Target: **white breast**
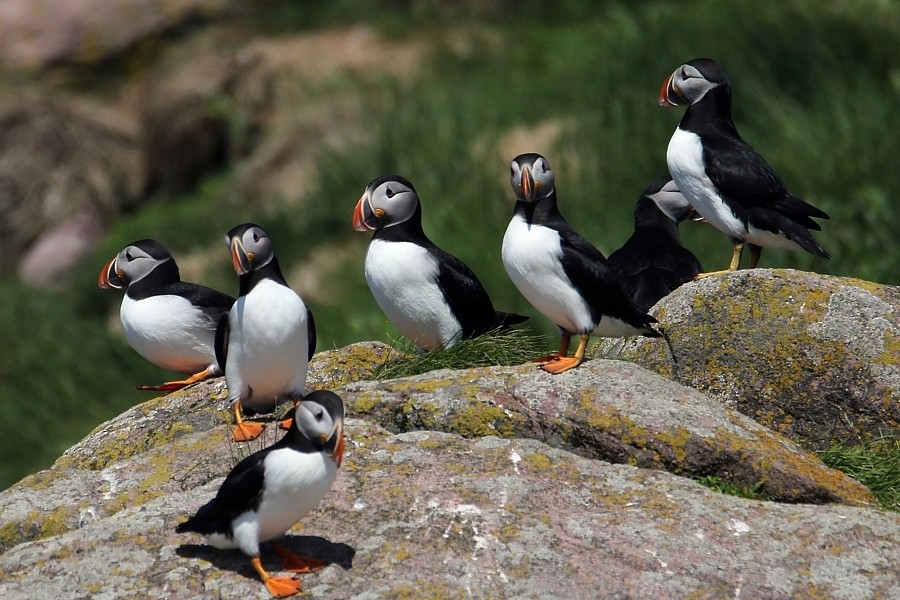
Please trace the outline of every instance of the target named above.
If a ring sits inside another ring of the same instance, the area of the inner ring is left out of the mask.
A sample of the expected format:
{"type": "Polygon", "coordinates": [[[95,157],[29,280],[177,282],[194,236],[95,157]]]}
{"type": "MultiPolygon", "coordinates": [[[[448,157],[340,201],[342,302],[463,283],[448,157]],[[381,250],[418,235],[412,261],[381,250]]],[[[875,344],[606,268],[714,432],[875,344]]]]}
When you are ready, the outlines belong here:
{"type": "Polygon", "coordinates": [[[509,277],[520,292],[535,308],[557,325],[571,333],[587,333],[595,329],[589,309],[564,272],[561,261],[562,252],[559,236],[555,230],[539,225],[529,225],[520,215],[515,215],[508,226],[502,245],[502,260],[509,277]]]}
{"type": "Polygon", "coordinates": [[[304,394],[308,363],[308,334],[307,309],[298,295],[288,287],[269,280],[264,280],[256,285],[247,295],[237,299],[229,315],[230,333],[225,371],[230,400],[241,399],[244,405],[264,411],[271,410],[275,397],[290,393],[304,394]]]}
{"type": "Polygon", "coordinates": [[[724,202],[720,194],[706,173],[703,157],[703,148],[700,137],[694,133],[677,128],[670,140],[667,151],[667,162],[671,176],[681,192],[689,201],[696,211],[712,225],[724,233],[733,241],[743,240],[747,233],[743,224],[733,213],[724,202]]]}
{"type": "Polygon", "coordinates": [[[186,374],[192,374],[203,370],[215,362],[214,342],[215,328],[207,323],[200,312],[185,298],[173,295],[155,296],[133,301],[126,293],[120,308],[120,320],[124,334],[130,346],[144,358],[162,368],[186,374]]]}
{"type": "Polygon", "coordinates": [[[366,254],[365,267],[365,277],[374,298],[391,323],[419,348],[425,350],[452,345],[461,336],[461,327],[449,307],[437,283],[438,265],[435,259],[424,247],[408,242],[390,242],[375,239],[371,243],[366,254]]]}

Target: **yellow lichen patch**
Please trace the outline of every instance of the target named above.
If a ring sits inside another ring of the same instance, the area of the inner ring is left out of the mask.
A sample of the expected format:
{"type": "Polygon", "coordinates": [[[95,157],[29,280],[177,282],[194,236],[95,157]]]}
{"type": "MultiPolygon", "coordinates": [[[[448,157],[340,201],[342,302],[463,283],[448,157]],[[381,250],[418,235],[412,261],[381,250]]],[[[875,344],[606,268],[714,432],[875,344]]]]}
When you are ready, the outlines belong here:
{"type": "Polygon", "coordinates": [[[457,586],[453,586],[446,582],[417,583],[413,584],[403,583],[396,586],[387,593],[387,596],[396,600],[455,600],[459,598],[467,597],[470,595],[465,588],[457,586]]]}
{"type": "Polygon", "coordinates": [[[452,415],[448,424],[448,431],[459,434],[465,437],[481,437],[493,435],[504,438],[514,438],[524,424],[524,417],[516,413],[508,413],[500,408],[475,401],[452,415]]]}
{"type": "Polygon", "coordinates": [[[526,468],[532,471],[545,471],[551,469],[551,460],[545,455],[537,452],[533,452],[526,455],[522,459],[522,465],[526,468]]]}
{"type": "Polygon", "coordinates": [[[373,392],[365,392],[358,395],[351,401],[347,402],[347,409],[348,413],[365,414],[371,413],[374,409],[382,403],[381,396],[373,392]]]}

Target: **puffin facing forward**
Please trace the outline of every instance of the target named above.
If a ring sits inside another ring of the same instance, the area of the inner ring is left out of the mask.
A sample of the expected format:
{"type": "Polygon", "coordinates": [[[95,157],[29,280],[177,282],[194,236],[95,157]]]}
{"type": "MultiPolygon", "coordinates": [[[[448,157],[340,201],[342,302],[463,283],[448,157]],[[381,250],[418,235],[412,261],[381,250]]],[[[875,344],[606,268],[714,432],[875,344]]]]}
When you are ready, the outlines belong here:
{"type": "Polygon", "coordinates": [[[98,289],[126,289],[120,308],[120,322],[127,341],[138,354],[161,368],[189,375],[187,379],[167,382],[160,385],[138,385],[140,390],[173,391],[191,384],[222,374],[214,349],[216,327],[221,317],[228,312],[235,300],[231,296],[201,285],[181,281],[178,267],[173,257],[163,245],[153,239],[143,239],[129,244],[102,268],[98,278],[98,289]]]}
{"type": "Polygon", "coordinates": [[[822,229],[811,217],[827,219],[826,213],[789,193],[780,177],[762,157],[741,138],[732,120],[731,109],[732,102],[731,85],[722,67],[710,58],[700,58],[686,62],[666,79],[659,92],[658,103],[660,107],[689,106],[668,145],[667,158],[669,170],[677,186],[695,209],[706,221],[726,234],[734,246],[731,262],[727,270],[699,275],[704,276],[737,270],[745,242],[751,246],[750,269],[757,266],[763,247],[803,250],[824,258],[830,257],[808,231],[822,229]]]}
{"type": "Polygon", "coordinates": [[[249,441],[259,436],[264,428],[263,423],[244,421],[243,407],[258,413],[272,412],[279,402],[290,400],[297,404],[305,395],[308,364],[315,347],[315,328],[312,316],[303,301],[286,283],[274,253],[272,242],[263,229],[251,222],[234,228],[226,235],[226,242],[231,251],[233,267],[239,278],[240,294],[230,311],[220,321],[215,340],[215,354],[225,373],[229,399],[234,407],[236,422],[232,437],[237,441],[249,441]]]}
{"type": "Polygon", "coordinates": [[[635,231],[623,246],[608,257],[608,264],[618,275],[625,291],[641,310],[647,311],[659,300],[692,279],[702,271],[702,267],[695,255],[681,244],[677,225],[695,214],[691,206],[675,185],[671,177],[667,175],[656,179],[647,186],[635,206],[634,213],[635,231]]]}
{"type": "Polygon", "coordinates": [[[524,321],[528,317],[495,311],[489,296],[477,277],[461,260],[437,247],[423,232],[420,201],[411,183],[401,176],[391,175],[377,178],[370,183],[356,205],[353,216],[353,226],[356,231],[375,231],[365,258],[365,277],[376,302],[394,326],[422,351],[450,347],[461,339],[474,337],[524,321]]]}
{"type": "MultiPolygon", "coordinates": [[[[311,392],[296,408],[292,426],[280,441],[245,458],[231,470],[213,499],[199,509],[194,516],[176,527],[176,533],[195,532],[204,535],[210,544],[221,549],[237,548],[250,557],[251,563],[271,594],[277,597],[291,596],[301,590],[301,581],[294,577],[273,577],[263,567],[260,560],[259,543],[279,539],[297,522],[316,507],[333,485],[342,460],[344,448],[343,426],[344,408],[342,400],[331,391],[311,392]]],[[[323,568],[326,564],[315,558],[298,556],[274,541],[271,546],[283,559],[283,569],[299,573],[310,572],[323,568]]]]}
{"type": "Polygon", "coordinates": [[[556,325],[562,337],[559,353],[537,359],[549,373],[560,373],[578,366],[582,361],[590,336],[615,337],[635,336],[662,337],[652,326],[656,319],[640,310],[626,293],[601,252],[576,232],[558,211],[554,175],[546,159],[539,154],[527,153],[516,157],[511,164],[511,184],[516,195],[516,206],[502,243],[502,259],[508,275],[525,298],[556,325]],[[579,345],[573,357],[567,356],[572,335],[579,335],[579,345]]]}

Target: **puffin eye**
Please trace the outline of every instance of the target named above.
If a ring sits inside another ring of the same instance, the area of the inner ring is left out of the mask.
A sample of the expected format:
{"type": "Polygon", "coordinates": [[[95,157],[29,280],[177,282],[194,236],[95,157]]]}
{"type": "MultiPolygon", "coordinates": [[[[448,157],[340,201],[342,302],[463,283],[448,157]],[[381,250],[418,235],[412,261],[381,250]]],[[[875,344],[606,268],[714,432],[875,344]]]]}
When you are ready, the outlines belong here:
{"type": "Polygon", "coordinates": [[[321,421],[324,417],[324,411],[318,411],[314,416],[317,421],[321,421]]]}
{"type": "Polygon", "coordinates": [[[126,260],[129,262],[133,261],[134,259],[130,252],[127,252],[126,255],[126,260]]]}
{"type": "Polygon", "coordinates": [[[390,187],[389,186],[386,190],[386,196],[389,198],[393,198],[396,194],[392,188],[390,187]]]}
{"type": "Polygon", "coordinates": [[[544,161],[542,160],[540,164],[541,172],[544,172],[544,174],[547,170],[547,166],[546,161],[544,161]]]}
{"type": "Polygon", "coordinates": [[[259,234],[258,233],[254,231],[253,236],[253,240],[254,242],[258,242],[260,238],[259,234]]]}

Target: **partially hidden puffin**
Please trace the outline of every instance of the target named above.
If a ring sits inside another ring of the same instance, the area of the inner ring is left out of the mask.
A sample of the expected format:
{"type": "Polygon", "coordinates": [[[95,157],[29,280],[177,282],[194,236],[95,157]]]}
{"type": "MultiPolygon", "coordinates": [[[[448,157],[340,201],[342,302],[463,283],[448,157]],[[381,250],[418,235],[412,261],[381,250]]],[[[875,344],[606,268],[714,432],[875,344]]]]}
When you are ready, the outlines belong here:
{"type": "MultiPolygon", "coordinates": [[[[273,577],[261,565],[259,543],[279,539],[296,523],[315,508],[333,485],[343,457],[344,445],[343,429],[344,405],[340,397],[330,391],[320,390],[311,393],[296,406],[292,427],[278,442],[243,459],[228,474],[214,498],[200,508],[194,516],[176,527],[176,533],[194,532],[202,534],[212,546],[224,549],[237,548],[250,557],[251,563],[271,594],[277,597],[289,596],[301,592],[301,581],[295,577],[273,577]]],[[[275,541],[271,546],[283,559],[283,569],[299,573],[311,572],[323,568],[325,563],[315,558],[298,556],[275,541]]]]}
{"type": "Polygon", "coordinates": [[[367,187],[355,207],[352,224],[356,231],[375,231],[365,257],[365,277],[374,298],[391,323],[421,351],[450,347],[461,339],[468,339],[524,321],[528,317],[496,311],[486,291],[472,270],[459,259],[436,246],[423,232],[421,204],[413,186],[407,179],[397,175],[388,175],[373,180],[367,187]]]}
{"type": "Polygon", "coordinates": [[[98,279],[98,289],[124,289],[125,293],[120,308],[120,321],[127,342],[141,356],[161,368],[191,376],[182,380],[166,382],[160,385],[138,385],[140,390],[173,391],[208,378],[221,375],[222,371],[216,360],[214,345],[216,328],[222,315],[228,312],[235,301],[233,297],[202,285],[181,281],[178,266],[169,251],[156,240],[144,239],[130,243],[101,269],[98,279]]]}
{"type": "Polygon", "coordinates": [[[732,100],[731,85],[722,67],[712,59],[698,58],[681,65],[663,83],[658,96],[659,107],[689,106],[668,145],[667,160],[669,170],[677,186],[695,209],[705,220],[728,236],[733,245],[732,260],[727,270],[700,274],[704,276],[737,270],[745,243],[751,246],[750,268],[756,268],[763,247],[803,250],[824,258],[830,257],[811,235],[809,230],[820,230],[821,226],[810,217],[828,219],[826,213],[788,192],[783,181],[767,162],[740,136],[733,122],[731,111],[732,100]]]}
{"type": "Polygon", "coordinates": [[[652,326],[657,320],[638,308],[627,294],[601,252],[575,231],[558,211],[554,175],[547,160],[538,153],[526,153],[515,158],[511,164],[511,184],[516,195],[514,214],[503,239],[502,260],[509,277],[525,298],[556,325],[562,339],[559,352],[539,359],[544,370],[553,373],[560,373],[575,367],[582,362],[590,336],[615,337],[635,336],[662,337],[652,326]],[[569,341],[575,335],[579,336],[579,345],[573,357],[568,356],[569,341]]]}
{"type": "Polygon", "coordinates": [[[626,293],[631,296],[638,308],[646,312],[659,300],[702,272],[701,264],[695,255],[682,245],[677,225],[696,214],[668,174],[656,179],[645,188],[635,206],[634,213],[634,232],[624,245],[608,257],[608,264],[617,274],[626,293]]]}
{"type": "Polygon", "coordinates": [[[231,251],[233,268],[239,277],[239,296],[229,312],[220,320],[215,339],[216,356],[225,373],[229,399],[234,407],[236,422],[232,437],[237,441],[248,441],[260,436],[265,424],[244,420],[244,409],[258,413],[272,412],[278,403],[290,400],[297,404],[305,395],[308,364],[315,347],[315,328],[311,313],[297,293],[288,286],[282,274],[270,239],[263,229],[251,222],[232,228],[226,236],[226,242],[231,251]]]}

